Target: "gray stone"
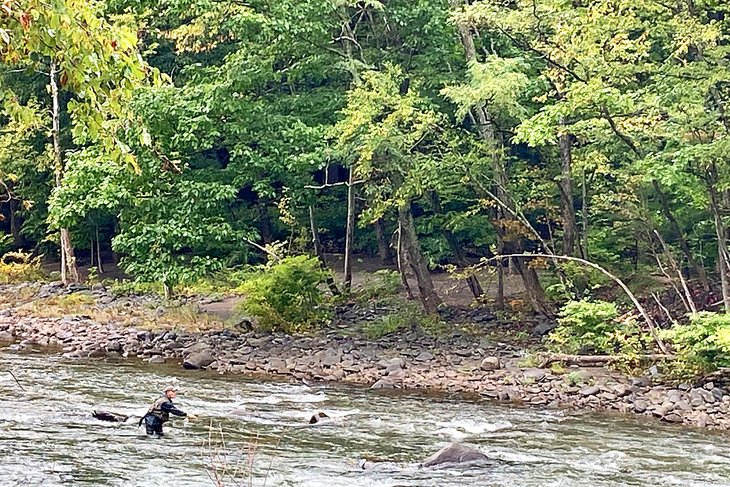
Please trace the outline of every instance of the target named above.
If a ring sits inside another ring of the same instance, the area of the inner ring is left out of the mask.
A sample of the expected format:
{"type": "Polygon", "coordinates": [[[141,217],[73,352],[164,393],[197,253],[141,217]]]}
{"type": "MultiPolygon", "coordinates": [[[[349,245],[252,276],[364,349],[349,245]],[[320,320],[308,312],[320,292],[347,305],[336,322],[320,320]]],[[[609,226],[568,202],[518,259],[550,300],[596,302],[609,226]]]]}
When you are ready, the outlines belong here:
{"type": "Polygon", "coordinates": [[[416,356],[415,360],[421,362],[426,362],[430,361],[434,359],[433,355],[427,351],[422,352],[416,356]]]}
{"type": "Polygon", "coordinates": [[[530,369],[526,369],[523,373],[523,378],[529,380],[533,380],[531,381],[537,382],[541,381],[546,375],[546,371],[542,369],[536,368],[532,368],[530,369]]]}
{"type": "Polygon", "coordinates": [[[387,369],[389,365],[395,364],[399,364],[397,365],[402,368],[405,366],[405,362],[402,358],[398,357],[397,358],[389,359],[381,359],[377,364],[378,367],[383,369],[387,369]]]}
{"type": "Polygon", "coordinates": [[[155,364],[161,364],[166,362],[166,360],[163,356],[159,355],[154,355],[147,360],[148,363],[155,364]]]}
{"type": "Polygon", "coordinates": [[[647,402],[641,399],[638,399],[633,402],[634,411],[638,413],[643,413],[648,410],[647,409],[648,407],[647,402]]]}
{"type": "Polygon", "coordinates": [[[485,357],[482,361],[480,366],[481,370],[488,371],[497,370],[502,368],[502,363],[498,357],[485,357]]]}
{"type": "Polygon", "coordinates": [[[486,455],[475,449],[458,444],[452,443],[427,458],[423,463],[423,467],[432,467],[447,464],[457,464],[469,462],[481,462],[490,460],[486,455]]]}
{"type": "Polygon", "coordinates": [[[400,363],[391,363],[386,367],[385,372],[387,374],[391,374],[398,371],[402,371],[402,368],[400,363]]]}
{"type": "Polygon", "coordinates": [[[665,421],[673,423],[681,423],[683,422],[683,418],[678,414],[674,413],[670,413],[663,417],[662,419],[665,421]]]}
{"type": "Polygon", "coordinates": [[[185,359],[183,363],[183,367],[187,369],[200,369],[205,367],[216,361],[209,350],[203,350],[205,351],[198,352],[191,354],[185,359]]]}
{"type": "Polygon", "coordinates": [[[618,384],[613,386],[613,391],[616,396],[620,397],[624,397],[630,394],[630,391],[627,385],[623,384],[618,384]]]}
{"type": "Polygon", "coordinates": [[[591,386],[587,386],[583,388],[580,390],[580,394],[584,396],[592,396],[599,393],[601,389],[597,386],[593,385],[591,386]]]}
{"type": "Polygon", "coordinates": [[[394,389],[396,385],[383,379],[381,379],[377,381],[371,386],[371,389],[375,390],[382,389],[394,389]]]}

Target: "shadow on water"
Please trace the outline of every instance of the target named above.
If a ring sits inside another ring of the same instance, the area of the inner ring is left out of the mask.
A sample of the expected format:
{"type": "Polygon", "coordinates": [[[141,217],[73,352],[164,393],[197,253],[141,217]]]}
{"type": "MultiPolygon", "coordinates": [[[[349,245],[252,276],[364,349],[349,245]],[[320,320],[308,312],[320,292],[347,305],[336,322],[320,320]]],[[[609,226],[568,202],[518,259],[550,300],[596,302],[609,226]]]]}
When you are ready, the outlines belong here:
{"type": "MultiPolygon", "coordinates": [[[[68,362],[54,356],[21,353],[0,349],[0,370],[11,366],[25,390],[21,390],[10,375],[0,373],[0,485],[174,486],[187,487],[216,486],[209,476],[213,464],[246,471],[254,445],[252,485],[277,486],[335,487],[454,486],[730,486],[730,449],[726,434],[684,429],[620,416],[594,415],[569,416],[557,411],[544,411],[448,397],[405,394],[378,394],[364,389],[320,388],[183,371],[177,367],[143,368],[133,362],[68,362]],[[175,421],[167,427],[165,439],[149,439],[135,425],[159,390],[168,382],[176,382],[183,392],[176,401],[183,409],[200,415],[199,421],[175,421]],[[420,469],[416,464],[449,442],[464,442],[495,458],[508,461],[490,468],[420,469]],[[93,409],[105,409],[133,416],[126,424],[106,423],[91,418],[93,409]],[[386,467],[362,471],[356,466],[359,458],[389,462],[386,467]],[[323,410],[332,420],[316,426],[306,425],[312,414],[323,410]],[[220,430],[226,443],[221,445],[220,430]]],[[[238,485],[249,485],[247,473],[242,473],[238,485]]]]}

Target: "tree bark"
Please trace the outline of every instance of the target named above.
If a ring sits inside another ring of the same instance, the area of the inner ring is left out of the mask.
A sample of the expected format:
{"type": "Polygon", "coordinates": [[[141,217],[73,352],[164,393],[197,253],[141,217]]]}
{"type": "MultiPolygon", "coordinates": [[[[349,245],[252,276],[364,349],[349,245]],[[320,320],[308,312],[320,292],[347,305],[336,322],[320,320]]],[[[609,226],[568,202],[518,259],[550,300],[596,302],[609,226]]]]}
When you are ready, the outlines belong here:
{"type": "Polygon", "coordinates": [[[355,215],[355,188],[353,183],[354,179],[354,167],[350,166],[349,170],[347,190],[347,210],[346,237],[344,261],[344,287],[347,293],[351,290],[352,280],[352,250],[354,239],[355,215]]]}
{"type": "Polygon", "coordinates": [[[435,291],[432,280],[423,256],[418,239],[413,218],[410,201],[402,203],[399,207],[399,221],[401,225],[402,234],[401,237],[404,250],[407,254],[409,263],[413,271],[417,281],[420,297],[424,310],[429,314],[437,315],[441,301],[435,291]]]}
{"type": "Polygon", "coordinates": [[[10,223],[10,228],[14,247],[18,248],[22,248],[25,243],[24,239],[21,233],[22,223],[22,218],[18,214],[20,206],[20,200],[13,198],[9,200],[10,223]]]}
{"type": "MultiPolygon", "coordinates": [[[[50,83],[52,102],[52,140],[55,169],[55,182],[57,190],[61,186],[64,170],[64,166],[61,149],[60,140],[60,108],[58,87],[56,78],[57,72],[57,67],[55,61],[51,61],[50,70],[50,83]]],[[[79,273],[69,230],[61,227],[60,232],[61,262],[61,274],[62,282],[67,285],[73,283],[78,284],[80,281],[79,273]]]]}
{"type": "Polygon", "coordinates": [[[407,294],[409,301],[414,299],[413,293],[407,279],[405,264],[408,260],[405,251],[403,243],[403,226],[399,217],[398,222],[397,256],[397,265],[402,284],[407,294]]]}
{"type": "Polygon", "coordinates": [[[98,271],[99,275],[104,273],[102,256],[100,248],[100,243],[99,236],[98,225],[95,225],[96,247],[97,251],[98,271]]]}
{"type": "Polygon", "coordinates": [[[393,252],[386,237],[385,225],[382,218],[375,220],[374,227],[375,230],[379,256],[382,265],[388,266],[393,264],[394,259],[393,252]]]}
{"type": "MultiPolygon", "coordinates": [[[[318,259],[322,268],[326,270],[327,268],[326,258],[322,248],[314,213],[314,208],[310,204],[309,209],[310,229],[311,229],[313,252],[318,259]]],[[[335,281],[328,272],[326,280],[328,286],[331,292],[334,296],[339,296],[341,293],[335,281]]]]}
{"type": "Polygon", "coordinates": [[[669,223],[673,233],[677,235],[679,245],[688,263],[690,270],[699,280],[705,291],[710,291],[710,285],[706,273],[703,267],[698,264],[678,223],[671,210],[667,196],[662,190],[658,181],[653,178],[652,183],[653,187],[659,199],[662,213],[669,223]]]}
{"type": "MultiPolygon", "coordinates": [[[[559,136],[559,143],[561,167],[561,178],[559,186],[561,197],[561,205],[563,224],[563,254],[573,256],[575,252],[575,244],[578,231],[573,203],[572,172],[572,143],[570,134],[566,133],[559,136]]],[[[566,125],[564,118],[561,122],[562,127],[566,125]]]]}

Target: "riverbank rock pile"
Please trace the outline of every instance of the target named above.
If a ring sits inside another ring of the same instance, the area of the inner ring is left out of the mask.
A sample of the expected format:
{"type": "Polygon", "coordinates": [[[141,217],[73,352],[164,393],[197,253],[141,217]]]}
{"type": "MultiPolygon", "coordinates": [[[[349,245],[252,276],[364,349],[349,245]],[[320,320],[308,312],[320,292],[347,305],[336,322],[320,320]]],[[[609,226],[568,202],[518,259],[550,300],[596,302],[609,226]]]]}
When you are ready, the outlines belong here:
{"type": "Polygon", "coordinates": [[[520,351],[503,344],[488,343],[484,339],[459,332],[443,338],[426,337],[414,332],[404,332],[374,341],[328,333],[324,336],[295,336],[278,333],[267,334],[221,330],[198,334],[167,330],[154,331],[98,322],[83,316],[48,318],[17,316],[11,308],[0,311],[0,341],[14,343],[14,348],[53,347],[67,359],[112,359],[116,357],[136,357],[148,362],[177,364],[188,369],[209,369],[224,373],[277,376],[299,381],[339,382],[369,386],[373,389],[417,389],[481,395],[486,398],[541,407],[575,409],[585,411],[615,411],[655,417],[667,422],[730,429],[730,394],[719,382],[680,385],[654,384],[649,376],[633,379],[602,369],[575,368],[571,374],[556,374],[549,369],[519,367],[520,351]]]}

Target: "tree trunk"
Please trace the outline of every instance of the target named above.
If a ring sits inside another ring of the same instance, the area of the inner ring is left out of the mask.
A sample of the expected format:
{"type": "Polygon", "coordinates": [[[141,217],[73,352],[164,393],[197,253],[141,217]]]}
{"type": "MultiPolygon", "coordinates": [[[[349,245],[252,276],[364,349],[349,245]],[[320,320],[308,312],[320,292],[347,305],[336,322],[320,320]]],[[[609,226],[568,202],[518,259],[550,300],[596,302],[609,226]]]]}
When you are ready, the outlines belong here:
{"type": "Polygon", "coordinates": [[[100,246],[99,234],[98,225],[95,225],[96,247],[97,251],[98,271],[99,275],[104,273],[103,265],[103,261],[100,246]]]}
{"type": "MultiPolygon", "coordinates": [[[[326,258],[322,248],[314,214],[314,208],[310,204],[309,209],[310,226],[312,238],[313,252],[317,257],[322,268],[326,270],[327,268],[326,258]]],[[[339,296],[341,293],[335,281],[328,272],[326,280],[328,287],[334,296],[339,296]]]]}
{"type": "Polygon", "coordinates": [[[717,167],[713,164],[710,171],[710,178],[707,184],[708,194],[709,192],[711,210],[713,215],[718,243],[718,268],[721,280],[723,299],[726,314],[730,314],[730,257],[728,253],[727,238],[727,229],[724,223],[720,210],[720,203],[715,185],[717,178],[717,167]]]}
{"type": "Polygon", "coordinates": [[[402,233],[401,237],[405,252],[407,253],[409,263],[413,271],[417,281],[420,297],[424,310],[429,314],[437,315],[441,301],[435,291],[431,277],[424,259],[416,233],[411,207],[410,201],[399,205],[399,219],[401,226],[402,233]]]}
{"type": "Polygon", "coordinates": [[[259,224],[260,224],[261,237],[264,244],[268,245],[272,243],[272,226],[270,217],[268,207],[265,202],[259,202],[257,206],[259,224]]]}
{"type": "MultiPolygon", "coordinates": [[[[511,197],[507,192],[508,180],[503,158],[500,152],[500,145],[495,132],[491,117],[484,102],[480,102],[473,109],[475,116],[478,133],[481,139],[492,148],[492,167],[495,186],[494,193],[498,199],[506,205],[511,210],[508,215],[504,215],[505,220],[515,220],[514,211],[516,206],[511,197]]],[[[531,303],[537,313],[545,313],[548,309],[544,301],[544,294],[534,269],[526,265],[525,259],[520,257],[518,267],[531,303]]],[[[476,62],[476,50],[472,33],[467,26],[459,24],[458,29],[466,59],[468,63],[476,62]]],[[[464,0],[449,0],[452,8],[459,8],[464,4],[464,0]]],[[[495,228],[499,229],[501,225],[495,224],[495,228]]]]}
{"type": "Polygon", "coordinates": [[[21,234],[22,218],[18,214],[20,205],[20,201],[14,198],[9,200],[10,224],[10,228],[14,247],[21,248],[25,245],[24,239],[21,234]]]}
{"type": "Polygon", "coordinates": [[[397,259],[397,265],[402,284],[407,294],[409,301],[414,299],[413,293],[407,279],[405,265],[408,259],[405,253],[403,242],[403,226],[399,217],[398,222],[397,259]]]}
{"type": "MultiPolygon", "coordinates": [[[[454,256],[456,265],[462,268],[468,267],[469,264],[465,257],[462,249],[459,245],[455,236],[450,230],[441,227],[442,233],[448,244],[451,251],[454,256]]],[[[483,289],[478,279],[475,275],[469,275],[466,279],[468,285],[475,298],[481,297],[484,293],[483,289]]],[[[438,214],[442,214],[443,211],[438,194],[434,192],[431,192],[431,198],[434,209],[438,214]]]]}
{"type": "Polygon", "coordinates": [[[659,198],[662,213],[669,223],[672,230],[677,236],[680,247],[686,258],[690,269],[693,275],[697,276],[705,291],[710,291],[710,286],[704,268],[698,264],[687,242],[683,232],[680,227],[670,208],[667,196],[662,190],[658,181],[653,178],[652,184],[656,193],[659,198]]]}
{"type": "Polygon", "coordinates": [[[375,221],[374,226],[375,230],[379,256],[382,265],[387,266],[392,265],[394,259],[393,252],[386,237],[385,225],[381,217],[375,221]]]}
{"type": "Polygon", "coordinates": [[[351,290],[352,280],[352,250],[354,239],[355,215],[355,188],[353,183],[354,179],[354,167],[350,166],[349,171],[347,190],[347,210],[346,237],[344,261],[344,286],[347,293],[351,290]]]}
{"type": "MultiPolygon", "coordinates": [[[[55,167],[55,180],[56,188],[60,188],[63,179],[64,165],[62,157],[60,142],[60,110],[58,86],[56,78],[57,72],[57,68],[55,61],[51,61],[50,70],[50,83],[52,102],[52,135],[53,151],[55,167]]],[[[72,244],[69,230],[61,227],[60,232],[61,262],[61,274],[62,282],[67,285],[73,283],[78,284],[80,280],[78,268],[72,244]]]]}
{"type": "MultiPolygon", "coordinates": [[[[563,224],[563,253],[570,256],[574,256],[576,237],[578,232],[573,202],[572,173],[572,143],[570,134],[565,133],[559,136],[559,141],[561,168],[561,180],[559,185],[561,197],[561,205],[563,224]]],[[[566,123],[563,118],[560,124],[565,127],[566,123]]]]}
{"type": "Polygon", "coordinates": [[[588,196],[585,170],[583,167],[582,172],[582,187],[581,209],[582,231],[582,237],[581,258],[588,260],[588,233],[587,235],[588,227],[588,196]]]}

